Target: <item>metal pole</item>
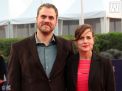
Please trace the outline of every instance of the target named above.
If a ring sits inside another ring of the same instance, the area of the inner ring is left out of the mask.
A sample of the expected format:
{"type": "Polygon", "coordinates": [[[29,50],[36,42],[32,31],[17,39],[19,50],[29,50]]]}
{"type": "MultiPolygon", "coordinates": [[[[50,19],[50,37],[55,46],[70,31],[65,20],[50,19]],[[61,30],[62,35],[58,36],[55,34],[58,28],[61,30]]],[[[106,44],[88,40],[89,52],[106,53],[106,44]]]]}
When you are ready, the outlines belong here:
{"type": "Polygon", "coordinates": [[[85,24],[84,23],[84,18],[83,5],[83,0],[80,0],[81,4],[80,3],[81,9],[79,21],[79,25],[85,24]]]}

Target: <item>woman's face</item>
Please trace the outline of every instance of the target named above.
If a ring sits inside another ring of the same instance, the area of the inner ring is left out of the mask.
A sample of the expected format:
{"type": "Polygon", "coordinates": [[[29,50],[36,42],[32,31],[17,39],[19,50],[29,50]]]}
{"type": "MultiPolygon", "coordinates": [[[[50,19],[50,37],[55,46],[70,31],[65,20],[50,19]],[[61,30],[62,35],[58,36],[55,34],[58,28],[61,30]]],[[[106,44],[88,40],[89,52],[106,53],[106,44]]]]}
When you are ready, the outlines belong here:
{"type": "Polygon", "coordinates": [[[80,39],[76,41],[76,45],[77,45],[79,51],[82,52],[88,52],[92,51],[94,43],[94,38],[92,32],[91,33],[90,29],[86,29],[81,35],[80,39]]]}

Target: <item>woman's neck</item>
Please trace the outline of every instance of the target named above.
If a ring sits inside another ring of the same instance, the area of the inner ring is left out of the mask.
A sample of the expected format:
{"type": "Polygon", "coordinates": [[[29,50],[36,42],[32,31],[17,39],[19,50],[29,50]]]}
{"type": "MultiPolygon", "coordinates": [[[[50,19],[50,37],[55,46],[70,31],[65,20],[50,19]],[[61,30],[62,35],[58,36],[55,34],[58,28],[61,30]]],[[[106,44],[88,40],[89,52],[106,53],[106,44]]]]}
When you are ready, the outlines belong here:
{"type": "Polygon", "coordinates": [[[92,51],[88,52],[79,52],[80,56],[80,60],[84,59],[87,60],[91,60],[92,55],[92,51]]]}

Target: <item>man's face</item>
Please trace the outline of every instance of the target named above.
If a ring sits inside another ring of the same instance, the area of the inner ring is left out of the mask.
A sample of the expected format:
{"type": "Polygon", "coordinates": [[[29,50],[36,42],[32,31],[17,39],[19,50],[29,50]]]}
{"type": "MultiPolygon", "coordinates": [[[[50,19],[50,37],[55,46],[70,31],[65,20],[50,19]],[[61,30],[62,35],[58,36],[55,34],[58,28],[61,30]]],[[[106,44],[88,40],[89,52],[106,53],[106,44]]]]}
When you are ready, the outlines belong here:
{"type": "Polygon", "coordinates": [[[41,32],[42,34],[46,34],[47,35],[51,33],[52,33],[52,32],[54,29],[57,23],[57,19],[56,14],[54,9],[52,8],[43,7],[39,12],[39,16],[38,14],[36,21],[37,19],[37,32],[41,32]]]}

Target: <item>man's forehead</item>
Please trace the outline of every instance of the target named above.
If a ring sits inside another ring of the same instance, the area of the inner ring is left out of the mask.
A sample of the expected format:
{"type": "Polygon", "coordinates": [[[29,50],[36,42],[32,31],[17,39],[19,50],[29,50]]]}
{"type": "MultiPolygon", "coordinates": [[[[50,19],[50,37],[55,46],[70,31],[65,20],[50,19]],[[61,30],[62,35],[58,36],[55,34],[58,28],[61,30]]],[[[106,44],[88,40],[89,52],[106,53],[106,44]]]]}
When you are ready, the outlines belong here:
{"type": "Polygon", "coordinates": [[[42,7],[39,12],[49,11],[52,12],[56,13],[54,9],[53,8],[43,7],[42,7]]]}
{"type": "Polygon", "coordinates": [[[55,10],[53,8],[49,8],[43,7],[39,12],[40,15],[46,15],[55,16],[56,14],[55,10]]]}

